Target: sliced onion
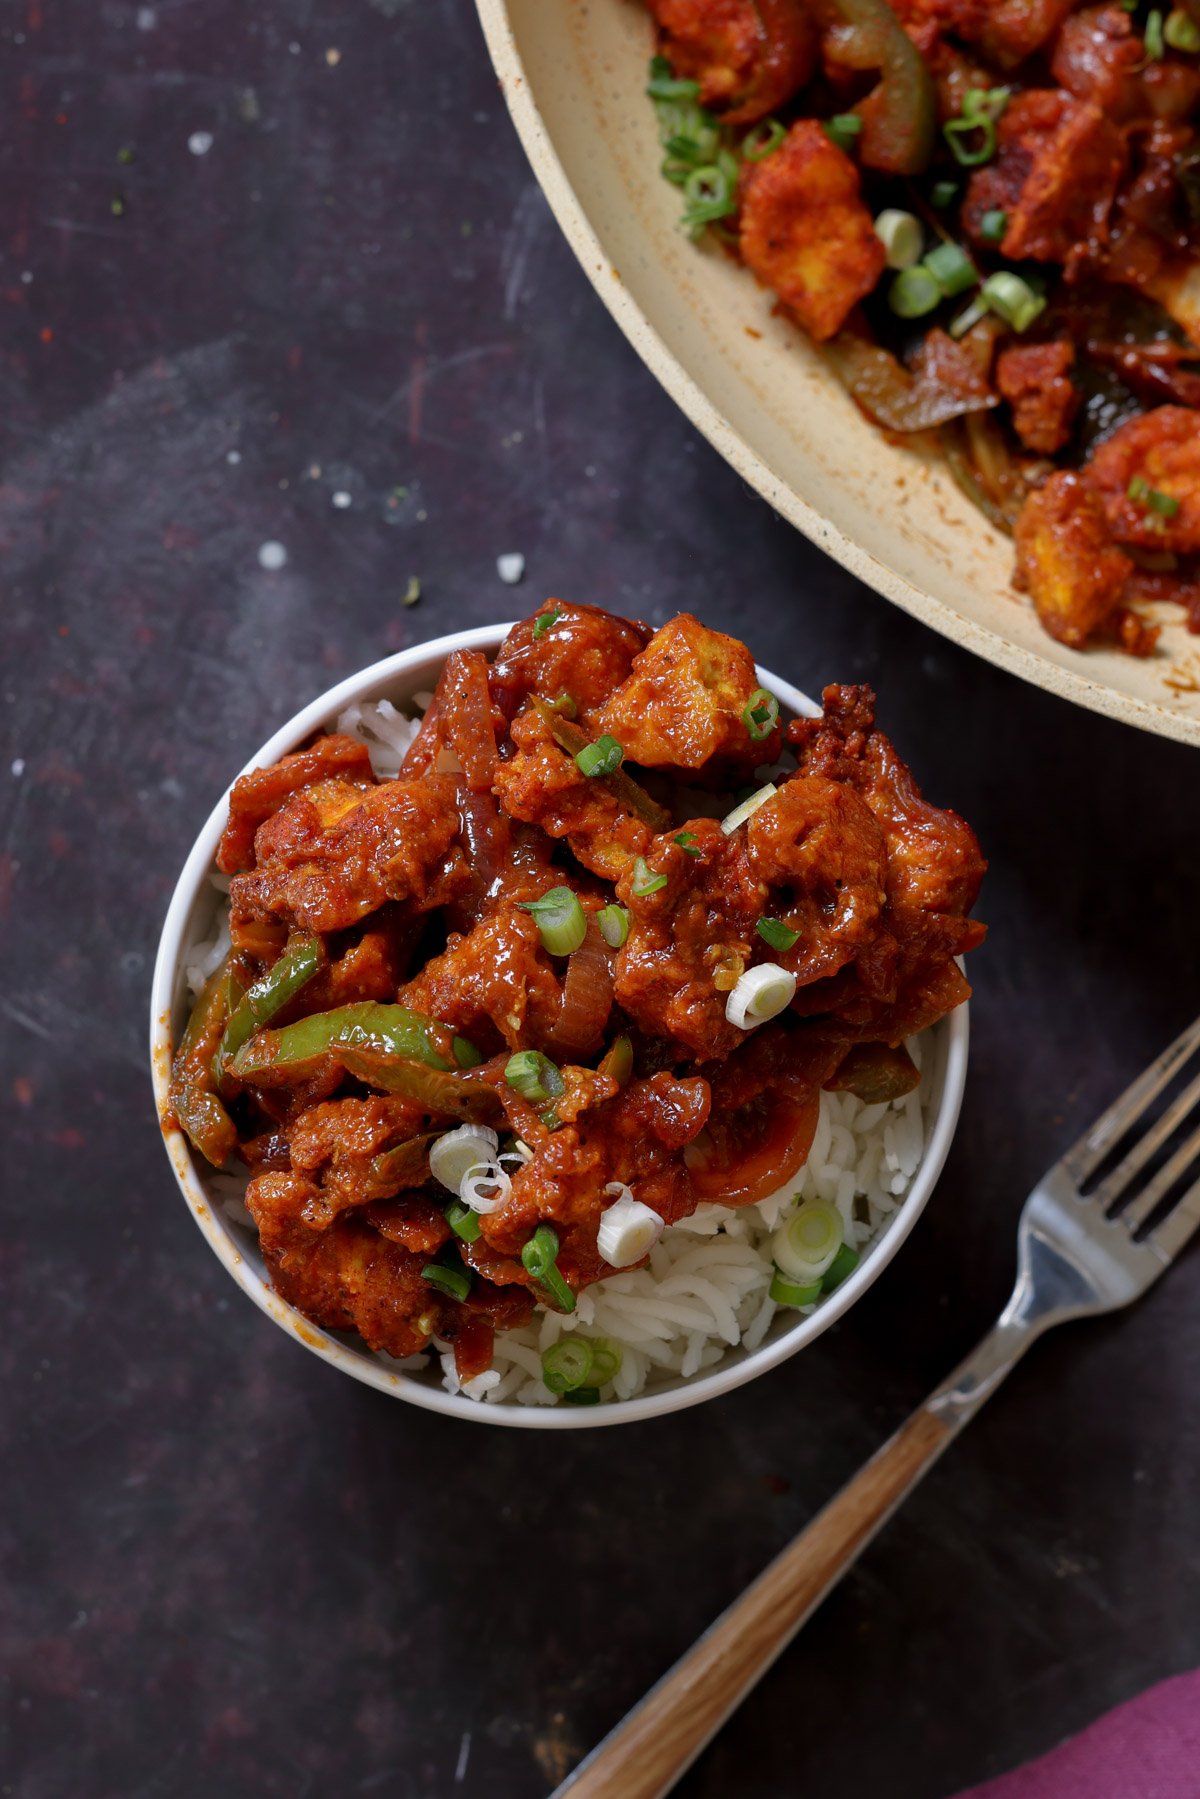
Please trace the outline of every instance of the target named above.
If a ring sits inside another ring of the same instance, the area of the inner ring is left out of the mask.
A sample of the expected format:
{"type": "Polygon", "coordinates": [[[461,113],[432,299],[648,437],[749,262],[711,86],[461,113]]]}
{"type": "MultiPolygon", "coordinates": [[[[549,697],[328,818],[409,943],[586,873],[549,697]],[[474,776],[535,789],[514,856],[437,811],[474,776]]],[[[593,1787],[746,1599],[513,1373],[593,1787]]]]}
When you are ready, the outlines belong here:
{"type": "Polygon", "coordinates": [[[512,1187],[511,1178],[498,1161],[479,1161],[465,1172],[457,1192],[460,1200],[478,1214],[486,1216],[500,1208],[511,1195],[512,1187]]]}
{"type": "Polygon", "coordinates": [[[754,814],[769,799],[776,793],[776,786],[772,783],[767,783],[748,797],[721,820],[721,829],[726,835],[730,834],[754,814]]]}
{"type": "Polygon", "coordinates": [[[440,1136],[431,1148],[429,1155],[430,1171],[440,1184],[456,1194],[465,1175],[493,1155],[498,1147],[498,1134],[490,1127],[468,1122],[440,1136]]]}
{"type": "Polygon", "coordinates": [[[598,1229],[597,1246],[602,1259],[614,1268],[625,1268],[643,1260],[661,1237],[665,1222],[656,1211],[635,1199],[628,1185],[614,1181],[606,1186],[605,1193],[617,1195],[616,1202],[603,1213],[598,1229]]]}
{"type": "Polygon", "coordinates": [[[737,1028],[748,1031],[777,1016],[787,1008],[798,986],[795,974],[773,963],[762,963],[751,968],[741,975],[729,995],[726,1006],[726,1019],[737,1028]]]}
{"type": "Polygon", "coordinates": [[[548,1046],[560,1059],[569,1062],[578,1060],[599,1048],[613,1002],[613,974],[608,950],[598,930],[589,928],[581,945],[569,958],[558,1017],[546,1040],[548,1046]]]}

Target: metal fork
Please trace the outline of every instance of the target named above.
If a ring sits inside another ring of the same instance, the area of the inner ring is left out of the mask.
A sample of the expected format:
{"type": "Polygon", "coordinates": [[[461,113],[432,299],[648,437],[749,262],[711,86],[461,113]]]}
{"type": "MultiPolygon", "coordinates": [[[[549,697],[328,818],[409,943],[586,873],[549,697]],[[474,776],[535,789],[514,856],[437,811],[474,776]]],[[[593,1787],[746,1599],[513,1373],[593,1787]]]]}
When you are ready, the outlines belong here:
{"type": "Polygon", "coordinates": [[[1016,1287],[996,1324],[967,1358],[551,1796],[560,1799],[661,1799],[687,1769],[929,1468],[996,1389],[1037,1337],[1057,1323],[1121,1308],[1147,1292],[1200,1226],[1200,1179],[1175,1194],[1200,1161],[1200,1125],[1195,1125],[1163,1161],[1155,1162],[1200,1103],[1200,1071],[1151,1122],[1148,1110],[1200,1049],[1199,1019],[1156,1060],[1041,1179],[1027,1198],[1020,1220],[1016,1287]],[[1100,1174],[1128,1136],[1129,1143],[1114,1166],[1100,1174]]]}

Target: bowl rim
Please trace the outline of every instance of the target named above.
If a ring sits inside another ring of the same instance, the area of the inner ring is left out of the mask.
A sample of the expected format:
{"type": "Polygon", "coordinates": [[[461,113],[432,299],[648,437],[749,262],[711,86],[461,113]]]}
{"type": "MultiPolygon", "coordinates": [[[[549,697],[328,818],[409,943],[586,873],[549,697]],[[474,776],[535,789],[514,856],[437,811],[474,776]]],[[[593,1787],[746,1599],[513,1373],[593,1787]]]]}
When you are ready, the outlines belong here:
{"type": "MultiPolygon", "coordinates": [[[[517,1428],[598,1428],[663,1416],[720,1396],[781,1364],[836,1323],[885,1269],[908,1236],[926,1204],[943,1167],[958,1120],[965,1081],[969,1036],[968,1007],[964,1004],[932,1028],[943,1036],[945,1056],[940,1099],[913,1182],[894,1216],[844,1283],[818,1308],[778,1338],[677,1387],[584,1409],[561,1406],[489,1405],[412,1378],[402,1369],[389,1369],[367,1350],[343,1343],[281,1299],[245,1257],[234,1234],[205,1189],[197,1157],[181,1131],[164,1125],[171,1054],[171,1023],[191,918],[203,898],[226,817],[231,782],[205,820],[179,874],[162,927],[151,986],[150,1057],[155,1106],[167,1153],[182,1194],[203,1237],[238,1285],[268,1317],[321,1359],[378,1390],[443,1415],[517,1428]]],[[[373,696],[392,683],[432,674],[431,687],[448,654],[461,649],[495,650],[512,625],[500,623],[444,635],[382,659],[349,676],[310,701],[273,733],[238,773],[273,762],[356,701],[373,696]]],[[[820,708],[792,683],[759,666],[758,676],[793,713],[814,715],[820,708]]]]}
{"type": "Polygon", "coordinates": [[[508,0],[475,0],[484,38],[511,117],[534,174],[567,241],[597,294],[639,356],[677,405],[727,462],[779,513],[860,580],[944,636],[1000,668],[1073,703],[1148,732],[1192,744],[1200,743],[1200,720],[1112,688],[1078,669],[1060,667],[949,607],[865,550],[781,479],[716,406],[659,335],[621,278],[573,187],[541,115],[517,41],[508,0]]]}

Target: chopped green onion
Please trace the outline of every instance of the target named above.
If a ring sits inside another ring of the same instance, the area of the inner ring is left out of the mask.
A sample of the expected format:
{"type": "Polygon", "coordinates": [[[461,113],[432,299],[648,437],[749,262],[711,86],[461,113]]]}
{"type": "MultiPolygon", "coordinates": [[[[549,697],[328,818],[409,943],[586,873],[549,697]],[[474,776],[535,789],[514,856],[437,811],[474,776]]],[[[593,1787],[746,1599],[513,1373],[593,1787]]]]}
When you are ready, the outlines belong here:
{"type": "Polygon", "coordinates": [[[643,857],[638,856],[635,860],[631,891],[635,897],[645,897],[658,891],[667,886],[669,878],[663,874],[655,873],[649,866],[643,857]]]}
{"type": "Polygon", "coordinates": [[[541,1223],[523,1248],[521,1254],[522,1263],[534,1280],[538,1282],[566,1313],[574,1312],[575,1296],[559,1271],[556,1260],[559,1247],[558,1235],[550,1226],[541,1223]]]}
{"type": "Polygon", "coordinates": [[[797,976],[776,964],[763,963],[756,965],[742,973],[727,998],[725,1013],[727,1020],[740,1030],[750,1031],[785,1010],[791,1002],[797,988],[797,976]]]}
{"type": "Polygon", "coordinates": [[[128,165],[133,163],[135,156],[134,148],[128,145],[123,145],[116,151],[116,159],[119,164],[128,165]]]}
{"type": "Polygon", "coordinates": [[[118,193],[114,195],[110,203],[110,211],[114,217],[123,217],[126,211],[126,202],[124,196],[118,193]]]}
{"type": "Polygon", "coordinates": [[[976,167],[990,161],[995,154],[997,146],[996,120],[1001,116],[1011,96],[1011,90],[1004,86],[989,90],[971,89],[965,94],[962,114],[943,125],[943,135],[956,160],[964,167],[976,167]]]}
{"type": "Polygon", "coordinates": [[[645,90],[648,96],[656,100],[671,99],[695,99],[700,92],[699,82],[676,77],[668,60],[660,55],[652,59],[650,66],[650,76],[645,90]]]}
{"type": "Polygon", "coordinates": [[[419,578],[415,576],[410,576],[401,599],[403,606],[408,607],[416,605],[421,598],[422,590],[419,578]]]}
{"type": "Polygon", "coordinates": [[[563,1078],[556,1065],[540,1051],[527,1050],[516,1053],[508,1059],[505,1069],[504,1079],[517,1093],[534,1105],[547,1105],[561,1097],[565,1090],[563,1078]]]}
{"type": "Polygon", "coordinates": [[[593,1383],[598,1387],[602,1387],[615,1378],[621,1367],[623,1358],[620,1347],[604,1339],[590,1339],[593,1357],[591,1372],[593,1383]]]}
{"type": "Polygon", "coordinates": [[[895,208],[888,208],[881,212],[874,221],[875,233],[885,247],[886,266],[894,270],[908,269],[919,260],[923,246],[924,235],[920,220],[910,212],[895,208]]]}
{"type": "Polygon", "coordinates": [[[736,213],[737,162],[728,152],[720,151],[716,162],[692,169],[682,184],[685,202],[682,222],[695,236],[706,226],[736,213]]]}
{"type": "Polygon", "coordinates": [[[481,1227],[478,1214],[459,1200],[454,1198],[445,1209],[446,1220],[452,1231],[463,1241],[472,1242],[478,1239],[481,1227]]]}
{"type": "Polygon", "coordinates": [[[760,688],[754,691],[742,713],[742,720],[752,741],[756,743],[765,741],[773,732],[778,724],[780,708],[778,699],[766,689],[760,688]]]}
{"type": "Polygon", "coordinates": [[[947,208],[954,202],[959,190],[958,183],[951,181],[943,180],[934,183],[930,196],[932,205],[940,210],[947,208]]]}
{"type": "Polygon", "coordinates": [[[1163,16],[1161,10],[1155,9],[1148,14],[1144,33],[1144,48],[1148,60],[1162,60],[1165,53],[1163,16]]]}
{"type": "Polygon", "coordinates": [[[546,710],[560,715],[569,720],[573,720],[577,717],[578,709],[576,702],[570,694],[565,691],[553,699],[543,701],[546,710]]]}
{"type": "Polygon", "coordinates": [[[891,311],[900,318],[913,319],[923,316],[936,308],[941,302],[942,294],[935,277],[924,267],[916,266],[896,274],[888,292],[888,304],[891,311]]]}
{"type": "Polygon", "coordinates": [[[1127,497],[1135,503],[1165,519],[1175,517],[1180,509],[1180,501],[1173,496],[1151,487],[1143,477],[1138,476],[1131,480],[1127,489],[1127,497]]]}
{"type": "Polygon", "coordinates": [[[633,1071],[634,1059],[632,1043],[629,1035],[621,1034],[615,1038],[598,1065],[598,1073],[610,1076],[623,1088],[633,1071]]]}
{"type": "Polygon", "coordinates": [[[844,152],[849,152],[862,130],[862,120],[856,113],[849,113],[835,116],[826,121],[824,127],[827,135],[836,146],[844,152]]]}
{"type": "Polygon", "coordinates": [[[788,1279],[800,1282],[819,1280],[833,1264],[843,1243],[844,1229],[842,1215],[835,1205],[821,1200],[811,1200],[804,1203],[781,1225],[772,1238],[771,1251],[774,1263],[788,1279]]]}
{"type": "Polygon", "coordinates": [[[576,894],[568,887],[560,886],[552,889],[535,902],[521,902],[521,908],[529,912],[536,921],[543,946],[553,956],[569,956],[583,944],[587,930],[587,917],[576,894]]]}
{"type": "Polygon", "coordinates": [[[957,339],[962,337],[988,313],[987,301],[978,297],[950,324],[949,331],[951,337],[957,339]]]}
{"type": "Polygon", "coordinates": [[[845,1280],[857,1266],[860,1258],[858,1252],[848,1244],[843,1244],[822,1279],[821,1284],[823,1293],[830,1293],[845,1280]]]}
{"type": "Polygon", "coordinates": [[[800,933],[779,920],[771,917],[761,917],[756,924],[757,933],[770,947],[778,951],[785,952],[791,949],[799,939],[800,933]]]}
{"type": "Polygon", "coordinates": [[[628,937],[629,929],[629,914],[625,908],[616,904],[608,904],[595,914],[596,922],[606,943],[613,948],[621,948],[628,937]]]}
{"type": "Polygon", "coordinates": [[[742,801],[728,814],[721,820],[721,829],[726,835],[730,834],[748,819],[775,794],[776,788],[773,783],[767,783],[742,801]]]}
{"type": "Polygon", "coordinates": [[[460,1302],[465,1300],[470,1290],[471,1276],[462,1265],[456,1252],[450,1245],[442,1254],[446,1259],[432,1262],[421,1269],[421,1276],[427,1283],[460,1302]]]}
{"type": "Polygon", "coordinates": [[[993,209],[984,213],[979,223],[978,234],[986,243],[999,243],[1003,238],[1007,229],[1007,213],[1000,209],[993,209]]]}
{"type": "Polygon", "coordinates": [[[535,641],[539,641],[558,621],[563,616],[561,608],[555,606],[552,610],[543,612],[538,615],[533,628],[533,636],[535,641]]]}
{"type": "Polygon", "coordinates": [[[544,1351],[541,1358],[543,1383],[550,1392],[563,1395],[585,1385],[593,1367],[594,1353],[591,1341],[582,1337],[564,1337],[544,1351]]]}
{"type": "Polygon", "coordinates": [[[697,835],[686,830],[677,834],[674,838],[675,844],[682,849],[685,854],[695,857],[701,853],[699,848],[695,847],[698,843],[697,835]]]}
{"type": "Polygon", "coordinates": [[[799,1284],[789,1280],[781,1271],[775,1268],[769,1288],[769,1298],[778,1305],[797,1308],[806,1307],[815,1303],[822,1293],[822,1281],[806,1284],[799,1284]]]}
{"type": "Polygon", "coordinates": [[[575,759],[581,773],[590,778],[606,776],[615,772],[623,760],[623,751],[615,739],[606,733],[594,742],[587,745],[576,754],[575,759]]]}
{"type": "Polygon", "coordinates": [[[600,1400],[599,1388],[590,1386],[575,1389],[563,1395],[563,1403],[576,1405],[587,1406],[598,1404],[600,1400]]]}
{"type": "Polygon", "coordinates": [[[786,135],[785,127],[776,119],[770,118],[759,122],[744,136],[740,146],[742,157],[751,162],[760,161],[773,152],[783,141],[786,135]]]}
{"type": "Polygon", "coordinates": [[[1011,271],[1003,270],[988,277],[982,285],[981,292],[990,309],[1018,332],[1024,332],[1044,310],[1046,303],[1044,297],[1037,294],[1025,279],[1011,271]]]}
{"type": "Polygon", "coordinates": [[[941,296],[951,298],[974,286],[978,278],[972,259],[958,243],[949,242],[938,245],[925,256],[922,267],[934,278],[941,296]]]}
{"type": "Polygon", "coordinates": [[[1185,54],[1200,54],[1200,24],[1179,7],[1170,12],[1165,22],[1163,34],[1166,46],[1185,54]]]}

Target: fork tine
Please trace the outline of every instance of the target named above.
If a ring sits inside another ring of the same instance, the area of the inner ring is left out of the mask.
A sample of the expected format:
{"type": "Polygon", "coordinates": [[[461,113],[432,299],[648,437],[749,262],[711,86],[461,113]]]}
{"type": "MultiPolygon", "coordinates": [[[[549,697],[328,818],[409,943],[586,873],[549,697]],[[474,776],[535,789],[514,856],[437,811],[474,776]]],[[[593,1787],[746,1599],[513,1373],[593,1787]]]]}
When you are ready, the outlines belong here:
{"type": "Polygon", "coordinates": [[[1200,1157],[1200,1126],[1197,1126],[1119,1216],[1120,1221],[1131,1234],[1145,1224],[1173,1186],[1200,1157]]]}
{"type": "Polygon", "coordinates": [[[1129,1190],[1135,1177],[1149,1160],[1187,1119],[1200,1099],[1200,1075],[1197,1075],[1145,1133],[1135,1141],[1121,1162],[1105,1178],[1089,1197],[1092,1203],[1105,1212],[1117,1204],[1129,1190]]]}
{"type": "Polygon", "coordinates": [[[1168,1263],[1179,1254],[1200,1225],[1200,1181],[1197,1181],[1188,1191],[1163,1221],[1148,1237],[1146,1245],[1158,1251],[1168,1263]]]}
{"type": "Polygon", "coordinates": [[[1077,1183],[1085,1181],[1124,1132],[1135,1123],[1148,1106],[1200,1046],[1200,1018],[1198,1018],[1161,1054],[1089,1128],[1065,1154],[1060,1164],[1077,1183]]]}

